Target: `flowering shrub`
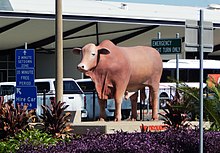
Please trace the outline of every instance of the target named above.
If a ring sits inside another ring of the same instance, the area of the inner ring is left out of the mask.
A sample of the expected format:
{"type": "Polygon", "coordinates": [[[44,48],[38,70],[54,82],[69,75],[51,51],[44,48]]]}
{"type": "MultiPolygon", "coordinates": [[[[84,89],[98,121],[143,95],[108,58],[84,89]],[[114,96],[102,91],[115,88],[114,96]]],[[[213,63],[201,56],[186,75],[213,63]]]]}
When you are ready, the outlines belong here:
{"type": "Polygon", "coordinates": [[[34,121],[36,117],[35,112],[35,110],[31,110],[29,111],[27,110],[28,106],[29,105],[24,105],[23,107],[19,104],[17,104],[17,107],[14,107],[13,102],[14,101],[10,100],[5,103],[2,100],[0,103],[0,139],[3,139],[8,137],[13,136],[17,133],[18,133],[22,130],[26,129],[29,123],[34,121]]]}
{"type": "MultiPolygon", "coordinates": [[[[55,153],[61,152],[70,153],[85,153],[83,152],[92,153],[132,153],[136,152],[143,153],[141,152],[150,153],[154,152],[163,153],[173,153],[171,152],[180,153],[195,153],[199,152],[199,131],[190,129],[169,129],[164,132],[155,132],[137,133],[139,132],[131,133],[123,132],[123,131],[110,134],[88,133],[88,134],[78,138],[76,138],[69,142],[65,142],[61,141],[55,146],[50,146],[46,147],[44,146],[40,146],[36,147],[31,144],[25,144],[20,147],[19,153],[29,153],[27,152],[36,153],[40,152],[55,153]]],[[[209,152],[216,153],[220,151],[220,146],[218,145],[220,142],[220,132],[211,132],[205,131],[204,136],[204,152],[209,152]]]]}

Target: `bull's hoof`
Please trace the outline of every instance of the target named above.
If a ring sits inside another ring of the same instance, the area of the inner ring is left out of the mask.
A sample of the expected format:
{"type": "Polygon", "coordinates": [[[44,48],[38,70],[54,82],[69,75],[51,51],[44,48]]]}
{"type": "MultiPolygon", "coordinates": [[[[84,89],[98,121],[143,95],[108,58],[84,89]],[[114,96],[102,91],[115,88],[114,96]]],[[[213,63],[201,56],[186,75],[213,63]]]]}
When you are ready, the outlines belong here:
{"type": "Polygon", "coordinates": [[[137,119],[135,118],[128,118],[127,121],[137,121],[137,119]]]}
{"type": "Polygon", "coordinates": [[[136,121],[138,119],[134,118],[129,119],[132,121],[136,121]]]}
{"type": "Polygon", "coordinates": [[[136,121],[137,119],[137,115],[131,115],[130,121],[131,120],[132,121],[136,121]]]}
{"type": "Polygon", "coordinates": [[[98,121],[104,122],[106,120],[103,118],[99,118],[98,121]]]}
{"type": "Polygon", "coordinates": [[[115,118],[114,121],[116,122],[121,121],[121,119],[115,118]]]}

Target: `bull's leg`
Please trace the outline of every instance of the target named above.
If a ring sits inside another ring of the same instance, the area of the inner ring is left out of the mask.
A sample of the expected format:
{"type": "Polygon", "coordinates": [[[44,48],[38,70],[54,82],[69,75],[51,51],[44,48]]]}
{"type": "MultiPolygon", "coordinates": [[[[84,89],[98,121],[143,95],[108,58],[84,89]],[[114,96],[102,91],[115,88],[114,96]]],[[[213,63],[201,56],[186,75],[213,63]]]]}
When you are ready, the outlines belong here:
{"type": "Polygon", "coordinates": [[[121,113],[121,108],[123,97],[125,92],[126,91],[122,90],[123,88],[120,90],[119,89],[121,88],[117,88],[116,86],[116,92],[114,97],[115,101],[115,121],[121,121],[122,116],[121,113]]]}
{"type": "MultiPolygon", "coordinates": [[[[137,106],[138,96],[138,92],[137,92],[130,97],[132,108],[131,120],[135,121],[137,118],[137,106]]],[[[144,88],[140,90],[140,99],[142,101],[140,102],[145,101],[146,97],[145,88],[144,88]]]]}
{"type": "Polygon", "coordinates": [[[158,108],[159,110],[158,106],[158,102],[159,104],[158,99],[158,93],[159,87],[150,87],[150,94],[152,101],[152,119],[154,120],[158,120],[158,108]]]}
{"type": "Polygon", "coordinates": [[[115,99],[115,121],[121,121],[122,116],[121,113],[122,98],[122,97],[123,96],[116,98],[115,99]]]}
{"type": "Polygon", "coordinates": [[[152,105],[153,101],[153,97],[152,99],[153,92],[151,88],[149,86],[149,103],[152,107],[153,103],[152,105]]]}
{"type": "Polygon", "coordinates": [[[108,100],[104,100],[98,99],[99,104],[100,108],[100,121],[105,121],[106,119],[106,114],[105,109],[107,101],[108,100]]]}
{"type": "Polygon", "coordinates": [[[125,78],[127,77],[123,78],[118,79],[120,78],[118,78],[116,79],[114,85],[115,83],[115,92],[114,96],[115,102],[115,121],[121,121],[122,116],[121,113],[121,107],[123,98],[126,91],[126,87],[127,87],[129,81],[129,77],[125,78]]]}
{"type": "Polygon", "coordinates": [[[132,109],[131,114],[131,120],[134,121],[137,119],[137,103],[138,93],[137,92],[130,97],[130,99],[132,108],[131,111],[132,109]]]}
{"type": "Polygon", "coordinates": [[[145,88],[142,88],[140,91],[140,93],[141,101],[145,101],[147,97],[146,96],[145,88]]]}

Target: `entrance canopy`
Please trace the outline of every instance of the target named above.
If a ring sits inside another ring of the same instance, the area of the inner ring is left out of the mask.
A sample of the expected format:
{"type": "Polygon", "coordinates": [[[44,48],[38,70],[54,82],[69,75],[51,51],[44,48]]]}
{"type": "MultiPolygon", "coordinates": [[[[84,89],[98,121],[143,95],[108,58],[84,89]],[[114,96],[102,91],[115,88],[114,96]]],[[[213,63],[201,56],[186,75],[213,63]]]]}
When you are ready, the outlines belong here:
{"type": "MultiPolygon", "coordinates": [[[[143,45],[151,45],[151,39],[156,38],[158,32],[161,32],[161,38],[175,38],[176,33],[179,33],[184,43],[185,31],[185,24],[186,20],[199,20],[199,11],[201,8],[194,7],[172,6],[162,5],[146,4],[126,3],[91,0],[63,0],[63,21],[64,51],[72,50],[73,47],[81,47],[88,43],[92,42],[98,44],[103,40],[108,39],[112,40],[115,44],[126,46],[143,45]]],[[[55,49],[55,1],[47,0],[2,0],[0,3],[0,54],[8,54],[18,48],[24,48],[24,43],[27,42],[28,48],[32,48],[36,49],[37,53],[54,53],[55,49]]],[[[213,23],[214,33],[214,50],[213,54],[220,55],[217,51],[220,50],[220,22],[219,14],[220,10],[216,10],[204,8],[204,20],[213,23]]]]}

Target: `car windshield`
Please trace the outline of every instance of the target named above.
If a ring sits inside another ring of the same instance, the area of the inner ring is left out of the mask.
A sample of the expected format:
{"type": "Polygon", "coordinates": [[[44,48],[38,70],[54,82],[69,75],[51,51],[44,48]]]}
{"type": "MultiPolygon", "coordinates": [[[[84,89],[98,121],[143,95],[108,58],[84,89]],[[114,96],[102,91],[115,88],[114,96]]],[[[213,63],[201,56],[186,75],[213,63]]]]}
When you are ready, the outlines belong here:
{"type": "Polygon", "coordinates": [[[14,94],[15,90],[15,87],[12,85],[1,85],[0,88],[0,94],[1,96],[10,95],[14,94]]]}
{"type": "MultiPolygon", "coordinates": [[[[63,94],[82,94],[82,92],[79,87],[74,81],[69,80],[67,81],[63,81],[63,94]]],[[[54,84],[55,86],[55,82],[54,80],[54,84]]]]}
{"type": "Polygon", "coordinates": [[[42,93],[51,91],[50,90],[50,86],[49,82],[35,82],[35,86],[37,86],[37,93],[42,93]]]}
{"type": "Polygon", "coordinates": [[[94,82],[90,81],[86,81],[84,82],[77,82],[79,86],[80,86],[84,93],[85,92],[93,92],[95,90],[95,86],[94,82]]]}

